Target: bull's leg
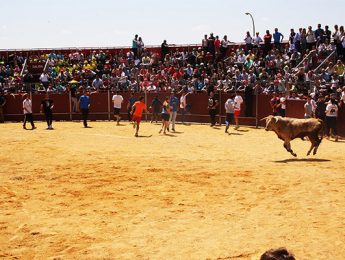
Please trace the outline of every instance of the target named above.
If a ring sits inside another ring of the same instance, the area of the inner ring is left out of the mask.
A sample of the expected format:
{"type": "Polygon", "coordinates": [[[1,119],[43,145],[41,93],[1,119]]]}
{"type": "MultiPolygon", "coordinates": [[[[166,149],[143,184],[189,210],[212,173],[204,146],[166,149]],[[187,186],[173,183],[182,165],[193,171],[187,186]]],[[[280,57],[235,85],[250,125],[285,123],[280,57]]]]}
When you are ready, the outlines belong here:
{"type": "Polygon", "coordinates": [[[317,151],[322,139],[319,139],[317,136],[315,147],[314,145],[313,155],[314,155],[318,152],[317,151]]]}
{"type": "Polygon", "coordinates": [[[314,138],[312,136],[308,136],[309,141],[310,139],[311,145],[311,146],[308,152],[307,151],[307,156],[309,156],[312,150],[316,145],[314,138]]]}
{"type": "Polygon", "coordinates": [[[288,152],[289,152],[295,157],[298,155],[296,154],[295,154],[291,148],[290,141],[284,141],[284,146],[288,152]]]}

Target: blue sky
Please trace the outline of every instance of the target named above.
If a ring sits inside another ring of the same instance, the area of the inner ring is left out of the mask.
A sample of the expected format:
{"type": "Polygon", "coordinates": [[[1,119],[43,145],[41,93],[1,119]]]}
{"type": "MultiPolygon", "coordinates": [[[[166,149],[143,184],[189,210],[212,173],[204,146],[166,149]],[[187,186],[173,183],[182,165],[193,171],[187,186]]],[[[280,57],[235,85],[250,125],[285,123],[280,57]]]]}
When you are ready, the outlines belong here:
{"type": "Polygon", "coordinates": [[[250,12],[254,16],[256,29],[262,36],[266,29],[273,30],[276,26],[287,38],[290,28],[306,27],[311,24],[315,28],[317,23],[328,24],[332,30],[334,24],[345,25],[344,13],[345,9],[345,0],[339,0],[322,1],[318,0],[288,0],[284,1],[280,0],[212,0],[189,0],[162,1],[156,0],[120,0],[99,0],[95,1],[87,0],[67,0],[51,1],[34,0],[28,1],[19,0],[1,1],[0,49],[27,48],[89,47],[129,46],[133,37],[136,33],[142,36],[145,45],[160,45],[163,39],[167,39],[168,43],[175,44],[187,44],[200,43],[204,34],[212,32],[221,37],[226,33],[231,41],[242,41],[246,31],[252,32],[252,23],[250,17],[243,13],[250,12]]]}

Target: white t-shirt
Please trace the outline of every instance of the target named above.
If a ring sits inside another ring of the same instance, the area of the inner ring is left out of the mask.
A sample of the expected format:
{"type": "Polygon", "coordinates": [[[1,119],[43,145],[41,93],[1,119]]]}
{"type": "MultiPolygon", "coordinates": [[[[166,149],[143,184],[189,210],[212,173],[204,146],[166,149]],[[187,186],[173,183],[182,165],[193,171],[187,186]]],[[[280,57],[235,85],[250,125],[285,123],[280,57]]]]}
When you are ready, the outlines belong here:
{"type": "Polygon", "coordinates": [[[341,99],[345,105],[345,91],[342,91],[341,95],[341,99]]]}
{"type": "Polygon", "coordinates": [[[338,107],[336,104],[328,104],[326,107],[326,116],[331,117],[337,117],[338,107]]]}
{"type": "Polygon", "coordinates": [[[32,103],[30,99],[25,99],[23,102],[23,110],[24,114],[31,114],[32,112],[32,103]]]}
{"type": "Polygon", "coordinates": [[[280,99],[281,109],[286,109],[286,97],[281,97],[280,99]]]}
{"type": "Polygon", "coordinates": [[[229,98],[226,102],[225,105],[226,114],[227,113],[234,113],[234,102],[233,100],[229,98]]]}
{"type": "Polygon", "coordinates": [[[120,95],[113,95],[112,100],[114,104],[114,108],[118,108],[121,109],[121,105],[123,101],[123,97],[120,95]]]}
{"type": "Polygon", "coordinates": [[[240,95],[236,95],[234,99],[234,104],[235,102],[234,107],[235,110],[240,110],[241,108],[241,104],[243,103],[243,99],[240,95]]]}
{"type": "Polygon", "coordinates": [[[186,104],[187,106],[186,101],[186,95],[182,95],[180,98],[180,108],[182,109],[186,108],[186,104]]]}

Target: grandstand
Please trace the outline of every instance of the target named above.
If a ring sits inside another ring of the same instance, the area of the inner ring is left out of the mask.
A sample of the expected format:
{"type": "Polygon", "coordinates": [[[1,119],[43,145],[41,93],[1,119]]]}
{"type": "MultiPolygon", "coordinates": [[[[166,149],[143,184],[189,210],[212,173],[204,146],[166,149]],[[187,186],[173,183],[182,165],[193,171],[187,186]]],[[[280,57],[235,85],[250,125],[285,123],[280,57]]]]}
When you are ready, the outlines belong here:
{"type": "MultiPolygon", "coordinates": [[[[266,44],[253,45],[233,43],[223,39],[220,47],[197,45],[167,45],[163,58],[161,46],[147,46],[136,56],[136,51],[129,47],[105,48],[74,48],[54,49],[0,50],[1,63],[0,76],[1,88],[8,94],[14,94],[7,97],[8,102],[5,110],[6,120],[19,120],[21,111],[19,94],[27,92],[31,94],[34,106],[34,113],[38,113],[38,105],[36,101],[41,99],[40,93],[48,92],[53,95],[56,106],[55,112],[58,120],[71,120],[81,118],[72,111],[70,94],[77,95],[84,88],[90,92],[96,105],[91,112],[93,120],[106,120],[111,118],[110,101],[111,91],[122,91],[126,100],[130,92],[145,94],[146,102],[150,103],[154,95],[158,94],[162,98],[172,90],[177,92],[186,91],[194,94],[189,96],[192,107],[188,120],[196,122],[207,122],[207,112],[202,104],[207,100],[206,94],[216,90],[222,103],[219,107],[219,123],[222,123],[224,114],[223,105],[229,94],[238,91],[247,96],[244,106],[250,109],[242,109],[241,124],[258,125],[258,120],[271,112],[268,95],[278,91],[288,97],[287,116],[296,117],[303,117],[303,100],[310,94],[316,99],[320,95],[336,97],[340,100],[344,78],[344,67],[342,51],[337,50],[337,45],[326,37],[313,45],[297,48],[291,35],[290,40],[279,45],[270,44],[267,48],[266,44]],[[95,87],[93,82],[98,74],[102,85],[95,87]],[[45,83],[40,79],[43,72],[47,73],[45,83]],[[245,94],[246,86],[251,94],[245,94]],[[253,94],[253,98],[247,97],[253,94]]],[[[345,134],[345,126],[341,123],[338,128],[340,133],[345,134]]],[[[345,122],[343,109],[339,117],[341,122],[345,122]]],[[[122,113],[127,113],[124,108],[122,113]]]]}

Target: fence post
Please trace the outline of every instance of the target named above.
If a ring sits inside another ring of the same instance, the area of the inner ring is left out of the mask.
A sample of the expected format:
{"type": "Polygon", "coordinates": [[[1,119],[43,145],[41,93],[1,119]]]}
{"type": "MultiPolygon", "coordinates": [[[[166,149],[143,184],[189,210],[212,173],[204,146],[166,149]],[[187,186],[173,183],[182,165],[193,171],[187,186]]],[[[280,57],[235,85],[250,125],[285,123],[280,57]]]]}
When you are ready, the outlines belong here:
{"type": "Polygon", "coordinates": [[[67,92],[69,93],[69,110],[70,120],[72,121],[73,120],[72,115],[72,104],[71,95],[71,91],[67,92]]]}
{"type": "MultiPolygon", "coordinates": [[[[146,106],[147,106],[147,91],[145,88],[144,94],[144,98],[146,106]]],[[[145,114],[145,120],[147,123],[147,121],[148,116],[146,112],[145,114]]]]}
{"type": "Polygon", "coordinates": [[[220,89],[219,92],[219,123],[220,127],[222,125],[222,121],[221,117],[222,109],[221,102],[222,104],[222,93],[220,89]]]}
{"type": "Polygon", "coordinates": [[[109,122],[111,118],[110,111],[110,91],[108,87],[107,95],[108,93],[107,97],[108,101],[108,120],[109,122]]]}
{"type": "Polygon", "coordinates": [[[259,100],[258,95],[258,91],[256,91],[256,109],[255,113],[256,121],[256,128],[258,128],[258,113],[259,103],[258,105],[259,100]]]}

